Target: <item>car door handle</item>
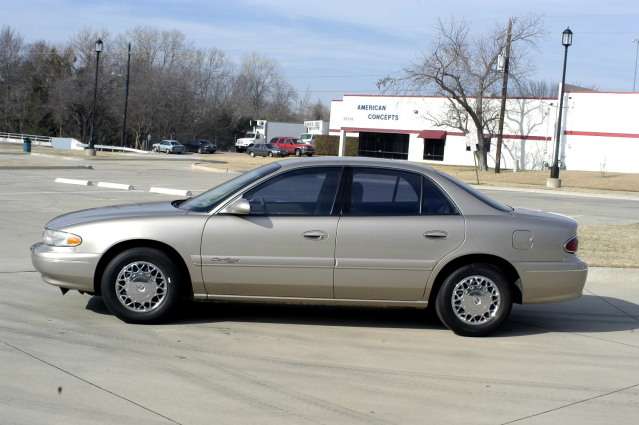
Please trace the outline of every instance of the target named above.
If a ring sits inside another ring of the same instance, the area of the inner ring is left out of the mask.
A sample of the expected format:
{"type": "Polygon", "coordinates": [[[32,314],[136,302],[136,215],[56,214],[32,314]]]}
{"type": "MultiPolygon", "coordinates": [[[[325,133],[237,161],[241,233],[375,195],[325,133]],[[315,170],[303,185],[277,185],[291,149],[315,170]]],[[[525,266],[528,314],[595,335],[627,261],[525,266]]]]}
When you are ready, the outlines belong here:
{"type": "Polygon", "coordinates": [[[432,231],[427,231],[422,235],[425,237],[429,239],[442,239],[447,238],[448,234],[446,231],[438,230],[430,230],[432,231]]]}
{"type": "Polygon", "coordinates": [[[303,237],[307,239],[317,240],[321,240],[327,238],[328,234],[325,232],[318,230],[311,230],[303,233],[303,237]]]}

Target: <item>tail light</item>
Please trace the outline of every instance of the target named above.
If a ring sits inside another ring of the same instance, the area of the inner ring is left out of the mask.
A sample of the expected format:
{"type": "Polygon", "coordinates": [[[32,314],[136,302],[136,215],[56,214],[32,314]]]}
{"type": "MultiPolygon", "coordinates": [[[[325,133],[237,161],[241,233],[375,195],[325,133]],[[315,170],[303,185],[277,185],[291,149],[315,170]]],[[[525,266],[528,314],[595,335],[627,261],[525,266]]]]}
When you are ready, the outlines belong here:
{"type": "Polygon", "coordinates": [[[564,251],[571,254],[575,254],[577,252],[578,248],[578,239],[576,236],[568,240],[564,245],[564,251]]]}

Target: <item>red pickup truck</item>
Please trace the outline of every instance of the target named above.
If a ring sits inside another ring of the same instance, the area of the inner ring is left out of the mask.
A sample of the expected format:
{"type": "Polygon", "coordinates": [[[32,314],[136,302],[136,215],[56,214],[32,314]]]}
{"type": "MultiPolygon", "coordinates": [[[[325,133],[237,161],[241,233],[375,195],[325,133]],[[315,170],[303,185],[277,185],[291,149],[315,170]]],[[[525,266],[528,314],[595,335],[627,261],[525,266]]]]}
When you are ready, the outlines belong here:
{"type": "Polygon", "coordinates": [[[277,137],[279,138],[274,138],[269,142],[274,146],[282,150],[286,151],[290,155],[303,156],[301,155],[311,156],[315,153],[315,149],[312,145],[300,142],[299,140],[292,137],[277,137]]]}

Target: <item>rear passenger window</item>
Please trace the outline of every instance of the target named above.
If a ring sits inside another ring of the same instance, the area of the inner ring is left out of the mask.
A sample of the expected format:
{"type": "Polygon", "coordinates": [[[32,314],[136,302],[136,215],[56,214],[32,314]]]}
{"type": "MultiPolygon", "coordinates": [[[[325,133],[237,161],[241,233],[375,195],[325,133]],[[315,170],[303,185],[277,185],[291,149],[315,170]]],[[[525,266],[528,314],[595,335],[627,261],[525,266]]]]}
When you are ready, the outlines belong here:
{"type": "Polygon", "coordinates": [[[421,211],[422,215],[455,215],[459,213],[439,187],[428,178],[424,177],[423,179],[422,196],[422,209],[421,211]]]}
{"type": "Polygon", "coordinates": [[[420,215],[421,176],[413,173],[394,170],[367,168],[354,168],[352,172],[352,179],[350,191],[350,198],[344,207],[344,214],[354,216],[395,216],[420,215]]]}

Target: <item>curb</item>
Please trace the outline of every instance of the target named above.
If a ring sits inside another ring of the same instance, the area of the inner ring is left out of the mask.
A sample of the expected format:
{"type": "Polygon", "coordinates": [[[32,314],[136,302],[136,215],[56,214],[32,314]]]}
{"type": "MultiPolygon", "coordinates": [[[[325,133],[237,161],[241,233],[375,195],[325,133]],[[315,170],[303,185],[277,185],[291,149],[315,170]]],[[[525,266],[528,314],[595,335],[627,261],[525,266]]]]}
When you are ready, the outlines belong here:
{"type": "Polygon", "coordinates": [[[148,192],[154,193],[170,195],[179,196],[191,197],[192,196],[192,192],[188,190],[175,189],[169,188],[155,187],[151,187],[148,192]]]}
{"type": "Polygon", "coordinates": [[[106,182],[97,182],[96,186],[106,188],[125,190],[134,190],[134,186],[132,185],[118,183],[106,182]]]}
{"type": "Polygon", "coordinates": [[[0,166],[0,170],[63,170],[84,169],[82,170],[90,169],[94,169],[92,165],[65,166],[37,166],[0,166]]]}
{"type": "Polygon", "coordinates": [[[608,199],[632,201],[639,202],[639,196],[598,193],[579,192],[571,191],[561,191],[549,189],[522,188],[516,187],[496,186],[469,184],[474,188],[480,190],[486,190],[503,191],[542,194],[547,195],[551,195],[573,197],[591,198],[596,199],[608,199]]]}
{"type": "Polygon", "coordinates": [[[94,183],[88,180],[77,179],[61,178],[57,178],[53,181],[56,183],[71,184],[75,185],[90,186],[94,183]]]}

